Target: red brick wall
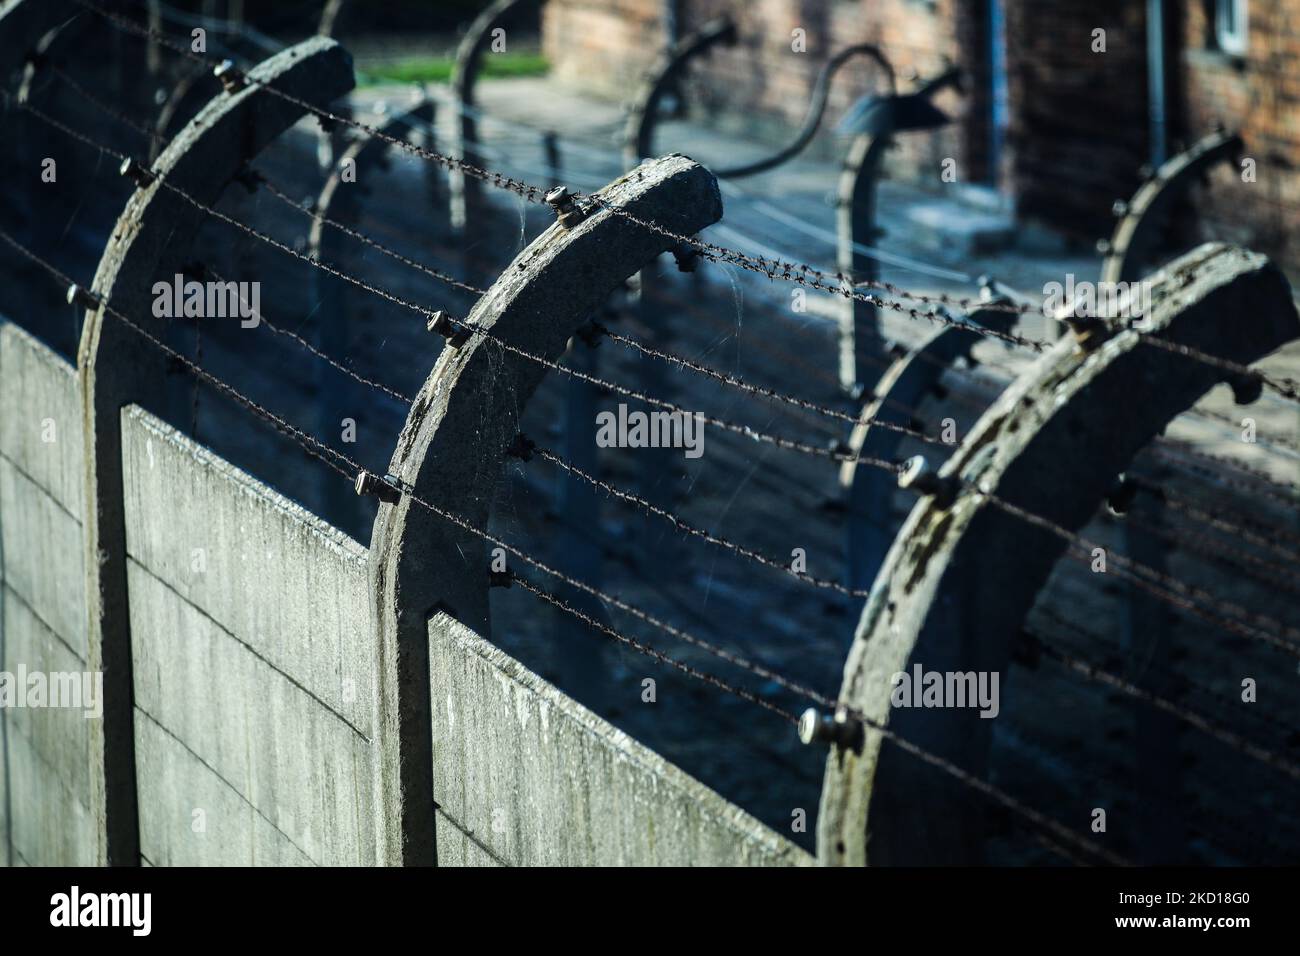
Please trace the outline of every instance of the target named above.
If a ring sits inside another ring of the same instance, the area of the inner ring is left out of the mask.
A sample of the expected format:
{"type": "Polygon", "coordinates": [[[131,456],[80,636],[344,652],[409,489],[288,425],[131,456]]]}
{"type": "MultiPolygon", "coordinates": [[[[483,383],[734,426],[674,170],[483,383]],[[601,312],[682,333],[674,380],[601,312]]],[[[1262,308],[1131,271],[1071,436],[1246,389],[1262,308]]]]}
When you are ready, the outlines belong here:
{"type": "MultiPolygon", "coordinates": [[[[1142,0],[1005,0],[1010,122],[1001,178],[1023,220],[1040,220],[1088,242],[1110,234],[1112,200],[1130,196],[1150,155],[1147,83],[1146,3],[1142,0]],[[1092,52],[1093,29],[1106,30],[1106,53],[1092,52]]],[[[972,79],[965,96],[945,94],[939,105],[960,121],[941,133],[905,137],[891,172],[921,181],[936,181],[942,157],[954,157],[962,180],[988,179],[987,0],[681,0],[680,24],[685,31],[726,10],[738,19],[742,43],[703,60],[691,95],[724,127],[742,127],[773,142],[786,139],[803,118],[815,76],[830,52],[859,41],[879,43],[893,62],[904,88],[912,71],[932,76],[948,58],[966,68],[972,79]],[[807,53],[791,52],[791,30],[806,30],[807,53]]],[[[1211,0],[1166,0],[1168,131],[1171,152],[1212,130],[1217,119],[1244,133],[1248,155],[1257,161],[1258,183],[1246,184],[1226,166],[1215,173],[1210,190],[1195,199],[1200,237],[1240,241],[1300,268],[1300,254],[1286,238],[1300,216],[1300,118],[1300,0],[1250,0],[1248,57],[1241,61],[1206,51],[1211,0]]],[[[547,0],[544,17],[544,46],[561,79],[626,100],[664,45],[663,0],[547,0]]],[[[882,83],[880,70],[865,62],[847,67],[836,81],[826,126],[833,126],[846,104],[882,83]]],[[[824,137],[821,156],[844,146],[824,137]]]]}
{"type": "MultiPolygon", "coordinates": [[[[725,0],[683,0],[679,23],[685,32],[726,11],[738,22],[740,41],[735,47],[718,47],[698,64],[691,101],[714,116],[724,128],[740,128],[774,142],[787,140],[803,120],[816,77],[830,54],[851,44],[866,42],[881,45],[893,63],[902,88],[907,89],[917,71],[925,77],[943,71],[946,56],[960,63],[963,49],[979,48],[977,43],[957,43],[959,27],[967,21],[956,9],[975,6],[965,0],[939,0],[934,6],[923,0],[756,0],[741,4],[725,0]],[[805,30],[806,53],[792,51],[792,30],[805,30]]],[[[626,101],[657,57],[665,42],[662,0],[548,0],[543,17],[543,46],[560,80],[626,101]]],[[[985,134],[981,123],[959,124],[946,133],[905,137],[893,166],[905,170],[923,163],[924,175],[937,181],[942,157],[955,157],[961,170],[983,163],[985,134]]],[[[864,56],[849,62],[836,74],[824,130],[833,128],[844,108],[860,96],[886,86],[882,71],[864,56]]],[[[963,99],[947,91],[936,101],[947,113],[960,115],[971,107],[963,99]]],[[[821,152],[845,146],[827,145],[830,136],[822,137],[821,152]]]]}
{"type": "Polygon", "coordinates": [[[1181,134],[1190,141],[1209,131],[1220,121],[1241,133],[1246,145],[1245,156],[1256,161],[1256,183],[1242,183],[1240,169],[1219,168],[1211,179],[1211,186],[1197,208],[1206,210],[1204,232],[1209,237],[1230,239],[1267,253],[1300,272],[1300,248],[1286,235],[1300,227],[1300,118],[1300,0],[1275,0],[1267,3],[1256,1],[1249,4],[1249,48],[1246,58],[1237,61],[1205,49],[1209,27],[1205,4],[1188,2],[1179,33],[1183,48],[1177,64],[1178,84],[1185,93],[1181,134]]]}
{"type": "Polygon", "coordinates": [[[1129,196],[1140,182],[1138,171],[1149,155],[1145,12],[1142,0],[1091,0],[1087,3],[1022,0],[1007,5],[1007,37],[1011,112],[1010,145],[1014,153],[1012,180],[1018,212],[1093,239],[1109,235],[1114,223],[1109,211],[1114,199],[1129,196]],[[1105,30],[1105,52],[1093,52],[1093,30],[1105,30]]]}

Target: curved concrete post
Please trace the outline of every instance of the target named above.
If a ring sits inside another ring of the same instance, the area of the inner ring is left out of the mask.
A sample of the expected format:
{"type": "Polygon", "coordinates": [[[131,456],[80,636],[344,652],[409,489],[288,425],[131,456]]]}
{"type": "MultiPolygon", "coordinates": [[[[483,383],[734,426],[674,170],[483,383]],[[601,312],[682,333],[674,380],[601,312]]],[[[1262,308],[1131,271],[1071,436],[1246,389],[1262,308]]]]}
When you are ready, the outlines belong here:
{"type": "MultiPolygon", "coordinates": [[[[973,363],[971,352],[979,337],[952,326],[945,326],[932,334],[916,348],[900,355],[875,385],[873,397],[866,405],[848,440],[849,451],[854,460],[845,461],[840,468],[840,485],[846,492],[846,585],[859,591],[870,587],[894,538],[890,532],[893,499],[897,484],[894,474],[860,463],[859,458],[896,461],[906,435],[875,423],[887,423],[906,426],[913,424],[906,409],[914,409],[939,386],[944,373],[950,370],[959,357],[973,363]]],[[[967,321],[982,327],[1009,333],[1016,323],[1017,315],[1006,310],[984,308],[973,311],[967,321]]],[[[988,283],[982,288],[982,299],[991,304],[1006,304],[1010,298],[995,293],[988,283]]]]}
{"type": "MultiPolygon", "coordinates": [[[[962,87],[962,73],[954,67],[920,85],[914,92],[899,95],[894,88],[894,74],[888,61],[877,49],[868,47],[871,56],[882,66],[890,79],[890,94],[885,97],[867,97],[852,113],[851,124],[862,129],[849,148],[840,176],[837,199],[837,270],[853,282],[878,279],[877,263],[865,247],[876,242],[882,232],[876,224],[876,195],[885,153],[893,148],[894,136],[902,132],[932,130],[948,123],[950,119],[931,104],[932,97],[946,86],[962,87]]],[[[885,350],[875,305],[854,297],[841,304],[838,371],[841,390],[853,398],[861,397],[873,382],[885,350]]]]}
{"type": "MultiPolygon", "coordinates": [[[[85,527],[89,654],[92,668],[104,672],[104,712],[98,734],[92,734],[92,801],[101,841],[100,859],[107,864],[138,863],[138,830],[135,801],[131,660],[121,455],[120,411],[134,402],[166,415],[167,357],[100,307],[87,312],[78,359],[85,429],[85,527]]],[[[179,272],[204,214],[153,179],[132,195],[116,226],[97,269],[91,292],[157,338],[166,335],[165,321],[154,317],[152,285],[179,272]]],[[[204,204],[213,205],[246,162],[305,114],[302,109],[251,84],[216,96],[162,153],[151,170],[204,204]]],[[[353,88],[351,57],[332,40],[314,38],[269,58],[250,73],[251,78],[322,106],[353,88]]]]}
{"type": "MultiPolygon", "coordinates": [[[[379,631],[380,719],[386,743],[379,771],[385,833],[381,859],[391,863],[428,863],[435,857],[428,660],[429,620],[443,613],[485,636],[489,635],[488,558],[483,539],[455,526],[404,495],[380,505],[371,541],[372,585],[379,631]]],[[[522,410],[546,369],[473,334],[462,345],[445,347],[413,405],[390,464],[391,476],[420,499],[484,529],[506,451],[516,434],[522,410]]],[[[625,279],[668,248],[668,238],[597,206],[571,229],[556,223],[532,241],[473,308],[467,321],[532,354],[558,361],[574,333],[625,279]]],[[[703,167],[685,157],[671,156],[649,162],[601,190],[602,201],[679,233],[692,234],[721,218],[721,201],[714,179],[703,167]]]]}
{"type": "MultiPolygon", "coordinates": [[[[1203,137],[1188,149],[1164,162],[1127,203],[1118,201],[1113,209],[1120,219],[1106,249],[1100,278],[1103,283],[1137,282],[1147,270],[1172,206],[1218,162],[1234,162],[1244,148],[1240,136],[1220,130],[1203,137]]],[[[1183,842],[1183,802],[1178,796],[1182,771],[1176,748],[1168,746],[1168,740],[1183,727],[1175,718],[1141,701],[1134,701],[1135,787],[1141,796],[1138,813],[1143,817],[1133,830],[1137,838],[1136,859],[1142,864],[1170,864],[1187,862],[1177,856],[1183,842]]],[[[1126,580],[1127,597],[1121,625],[1121,639],[1130,661],[1162,660],[1169,639],[1168,606],[1133,582],[1126,580]]],[[[1163,522],[1163,506],[1149,495],[1133,505],[1144,512],[1146,530],[1127,520],[1121,524],[1123,546],[1128,557],[1165,574],[1165,546],[1153,533],[1163,522]]],[[[1133,682],[1156,696],[1169,695],[1169,674],[1159,667],[1147,667],[1132,675],[1133,682]]]]}
{"type": "MultiPolygon", "coordinates": [[[[18,102],[52,108],[46,103],[66,94],[66,87],[45,66],[53,61],[63,66],[69,52],[85,49],[90,40],[85,35],[104,23],[98,16],[74,4],[67,5],[39,0],[10,0],[0,7],[0,74],[6,90],[17,91],[18,102]]],[[[67,140],[34,117],[13,109],[6,122],[6,152],[25,182],[36,182],[43,157],[64,155],[53,145],[66,146],[67,140]]],[[[0,201],[0,206],[15,205],[18,213],[5,221],[22,223],[22,229],[30,235],[37,251],[45,252],[61,242],[71,208],[50,214],[48,195],[39,208],[34,200],[42,190],[29,188],[9,191],[0,201]]],[[[122,72],[109,59],[79,64],[77,72],[84,78],[89,70],[96,71],[94,80],[86,80],[86,85],[101,89],[106,85],[121,87],[122,72]]],[[[121,130],[93,111],[83,120],[110,142],[120,142],[121,130]]],[[[111,93],[123,101],[120,88],[111,93]]]]}
{"type": "MultiPolygon", "coordinates": [[[[541,0],[496,0],[472,22],[458,47],[450,83],[459,115],[457,126],[459,133],[458,149],[461,157],[470,164],[480,165],[475,148],[477,144],[477,126],[474,114],[474,88],[483,56],[493,41],[493,31],[518,10],[529,4],[537,4],[541,0]]],[[[450,169],[449,174],[451,228],[454,232],[463,233],[481,205],[482,184],[475,178],[467,176],[459,169],[450,169]]]]}
{"type": "Polygon", "coordinates": [[[1114,210],[1121,218],[1106,248],[1101,275],[1102,282],[1132,281],[1140,278],[1144,261],[1152,253],[1166,214],[1175,201],[1180,198],[1216,164],[1235,160],[1244,148],[1242,139],[1236,134],[1220,130],[1205,136],[1188,149],[1168,160],[1139,188],[1128,202],[1117,202],[1114,210]]]}
{"type": "MultiPolygon", "coordinates": [[[[989,501],[989,495],[1076,532],[1089,521],[1135,453],[1225,376],[1223,370],[1141,343],[1142,333],[1111,322],[1080,342],[1064,338],[1007,388],[938,473],[940,483],[960,479],[951,495],[930,495],[918,501],[896,539],[864,609],[845,668],[840,702],[980,778],[986,778],[991,724],[976,708],[892,708],[892,675],[924,671],[1004,673],[1025,617],[1068,542],[989,501]]],[[[819,859],[828,864],[976,863],[982,858],[982,799],[950,776],[904,753],[868,726],[856,750],[835,746],[828,757],[818,827],[819,859]]],[[[1300,335],[1300,323],[1283,274],[1264,257],[1222,245],[1204,245],[1154,276],[1153,307],[1138,325],[1145,333],[1246,364],[1255,361],[1300,335]]]]}
{"type": "Polygon", "coordinates": [[[656,65],[647,75],[630,108],[624,134],[624,162],[627,168],[631,168],[654,153],[654,132],[660,117],[660,105],[664,97],[676,87],[689,63],[712,50],[717,45],[733,45],[738,37],[734,21],[725,15],[712,20],[665,51],[656,65]]]}

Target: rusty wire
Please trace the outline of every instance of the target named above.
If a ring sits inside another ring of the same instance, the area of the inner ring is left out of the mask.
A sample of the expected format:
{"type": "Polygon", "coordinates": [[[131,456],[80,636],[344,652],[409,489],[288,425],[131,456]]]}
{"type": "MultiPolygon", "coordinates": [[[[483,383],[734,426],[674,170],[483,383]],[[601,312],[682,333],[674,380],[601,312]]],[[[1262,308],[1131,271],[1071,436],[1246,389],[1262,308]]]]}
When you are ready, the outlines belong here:
{"type": "MultiPolygon", "coordinates": [[[[398,491],[442,519],[473,534],[565,584],[582,591],[678,639],[826,707],[835,707],[835,701],[782,675],[699,638],[549,566],[463,518],[434,505],[403,485],[398,491]]],[[[963,784],[1073,846],[1115,865],[1128,865],[1128,860],[1083,838],[1055,820],[1030,807],[994,785],[969,773],[958,765],[903,738],[885,724],[861,714],[855,714],[862,722],[914,757],[953,776],[963,784]]],[[[98,306],[168,356],[269,423],[304,450],[350,481],[361,465],[278,416],[174,350],[113,307],[109,299],[103,297],[98,306]]],[[[721,679],[710,678],[708,685],[774,712],[788,721],[795,715],[721,679]]],[[[605,634],[613,630],[514,575],[510,579],[585,623],[596,626],[605,634]]],[[[0,239],[64,284],[72,285],[70,278],[0,229],[0,239]]],[[[665,663],[666,655],[623,635],[622,643],[665,663]]],[[[710,676],[679,662],[671,665],[701,680],[710,676]]]]}
{"type": "MultiPolygon", "coordinates": [[[[887,282],[870,280],[870,286],[895,296],[933,307],[928,311],[860,291],[843,273],[828,273],[808,265],[753,256],[671,230],[598,197],[573,193],[575,200],[584,198],[604,210],[668,238],[711,261],[724,261],[775,280],[787,281],[901,313],[909,317],[959,329],[1040,352],[1052,343],[991,329],[947,315],[942,309],[953,307],[969,313],[978,308],[1026,314],[1040,310],[1029,303],[985,303],[973,298],[915,293],[887,282]]],[[[312,103],[244,73],[244,78],[250,83],[325,120],[349,126],[425,160],[517,194],[531,203],[541,202],[545,189],[476,165],[464,159],[433,151],[312,103]]],[[[1140,341],[1251,379],[1289,399],[1300,401],[1300,383],[1288,378],[1271,376],[1236,362],[1154,336],[1139,332],[1140,341]]],[[[85,0],[75,2],[101,16],[119,28],[156,41],[181,55],[206,64],[211,60],[164,35],[85,0]]]]}

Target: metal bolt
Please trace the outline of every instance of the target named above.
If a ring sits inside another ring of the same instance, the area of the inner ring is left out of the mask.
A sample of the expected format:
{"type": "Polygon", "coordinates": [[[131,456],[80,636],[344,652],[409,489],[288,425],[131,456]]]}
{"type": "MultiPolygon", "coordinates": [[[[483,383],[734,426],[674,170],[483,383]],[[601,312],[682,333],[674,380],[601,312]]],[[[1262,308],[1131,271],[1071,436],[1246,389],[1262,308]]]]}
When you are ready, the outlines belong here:
{"type": "Polygon", "coordinates": [[[91,311],[99,309],[101,304],[99,299],[88,290],[73,283],[67,288],[66,299],[69,304],[81,307],[91,311]]]}
{"type": "Polygon", "coordinates": [[[860,719],[850,713],[845,705],[839,705],[833,715],[822,713],[815,708],[810,707],[800,716],[798,724],[798,734],[802,743],[809,745],[816,743],[834,744],[844,748],[857,750],[863,738],[863,725],[860,719]]]}
{"type": "Polygon", "coordinates": [[[1127,201],[1120,199],[1116,199],[1112,206],[1112,214],[1117,218],[1122,218],[1128,214],[1129,210],[1129,206],[1127,201]]]}
{"type": "Polygon", "coordinates": [[[1095,349],[1105,338],[1106,325],[1102,320],[1096,317],[1087,316],[1067,315],[1062,320],[1070,329],[1078,348],[1085,352],[1095,349]]]}
{"type": "Polygon", "coordinates": [[[937,505],[942,508],[947,508],[955,499],[959,484],[953,476],[942,477],[931,468],[925,456],[917,455],[908,459],[898,473],[897,483],[900,488],[915,491],[920,494],[933,496],[937,505]]]}
{"type": "Polygon", "coordinates": [[[553,188],[545,194],[544,201],[554,209],[559,224],[566,229],[574,227],[586,218],[586,213],[579,205],[566,186],[558,186],[553,188]]]}
{"type": "Polygon", "coordinates": [[[219,80],[225,92],[229,94],[237,93],[246,87],[248,82],[246,77],[236,66],[233,60],[226,59],[213,69],[213,76],[219,80]]]}
{"type": "Polygon", "coordinates": [[[1106,502],[1107,510],[1114,516],[1122,516],[1127,514],[1131,509],[1138,492],[1138,486],[1136,482],[1125,474],[1119,474],[1116,483],[1109,493],[1106,502]]]}
{"type": "Polygon", "coordinates": [[[693,273],[697,270],[701,257],[700,250],[691,244],[683,242],[674,247],[671,251],[679,271],[683,273],[693,273]]]}
{"type": "Polygon", "coordinates": [[[511,456],[527,462],[532,458],[536,445],[534,442],[522,433],[518,433],[507,448],[506,453],[511,456]]]}
{"type": "Polygon", "coordinates": [[[400,487],[397,480],[394,476],[388,475],[381,477],[362,469],[358,473],[355,484],[356,494],[360,496],[375,496],[382,502],[395,504],[400,500],[401,494],[400,487]]]}
{"type": "Polygon", "coordinates": [[[1237,375],[1227,381],[1233,392],[1234,403],[1238,405],[1249,405],[1259,399],[1263,390],[1263,378],[1257,375],[1237,375]]]}
{"type": "Polygon", "coordinates": [[[431,315],[427,324],[428,331],[437,333],[443,336],[450,347],[458,348],[468,339],[469,333],[463,326],[455,322],[442,310],[438,310],[431,315]]]}
{"type": "Polygon", "coordinates": [[[119,174],[130,178],[138,188],[146,188],[152,183],[155,177],[152,173],[131,157],[126,157],[119,166],[119,174]]]}
{"type": "Polygon", "coordinates": [[[1103,256],[1110,254],[1112,248],[1111,243],[1108,239],[1099,239],[1096,243],[1096,251],[1103,256]]]}

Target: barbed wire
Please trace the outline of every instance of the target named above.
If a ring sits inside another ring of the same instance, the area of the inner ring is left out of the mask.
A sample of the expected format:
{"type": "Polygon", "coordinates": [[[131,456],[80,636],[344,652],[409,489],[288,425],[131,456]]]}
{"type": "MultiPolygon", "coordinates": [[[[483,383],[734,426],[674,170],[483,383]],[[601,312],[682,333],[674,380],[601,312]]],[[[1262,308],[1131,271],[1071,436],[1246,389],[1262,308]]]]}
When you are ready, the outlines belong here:
{"type": "MultiPolygon", "coordinates": [[[[151,173],[158,185],[176,195],[199,210],[301,261],[335,276],[385,300],[420,314],[431,322],[444,321],[464,334],[481,336],[506,351],[558,373],[675,413],[787,450],[840,462],[852,461],[896,473],[900,464],[869,456],[854,455],[836,446],[820,447],[699,412],[693,412],[674,403],[561,364],[517,346],[482,326],[418,304],[384,288],[356,277],[318,257],[306,254],[198,200],[159,173],[151,173]]],[[[23,104],[21,108],[86,145],[122,160],[133,159],[129,155],[100,143],[29,104],[23,104]]]]}
{"type": "MultiPolygon", "coordinates": [[[[900,304],[874,294],[859,292],[849,277],[834,273],[835,283],[826,281],[832,274],[805,264],[756,257],[668,229],[596,195],[573,194],[575,199],[586,199],[602,209],[692,249],[708,261],[726,261],[753,272],[902,313],[914,319],[934,322],[1041,352],[1051,343],[954,319],[938,309],[952,307],[969,312],[979,308],[1026,314],[1040,312],[1040,308],[1028,303],[988,303],[946,294],[928,295],[911,292],[893,284],[872,280],[865,284],[895,296],[935,307],[931,312],[900,304]]],[[[391,135],[376,127],[336,113],[244,73],[244,79],[271,94],[331,122],[340,123],[379,138],[411,154],[517,194],[534,204],[543,201],[544,189],[476,165],[461,158],[437,152],[391,135]]],[[[1139,331],[1140,341],[1256,381],[1289,399],[1300,400],[1300,383],[1288,378],[1271,376],[1242,364],[1139,331]]],[[[74,0],[123,29],[154,40],[191,59],[209,64],[209,58],[173,41],[165,35],[96,6],[88,0],[74,0]]]]}
{"type": "Polygon", "coordinates": [[[517,438],[511,452],[514,457],[526,461],[534,455],[558,467],[567,473],[596,488],[649,514],[662,519],[687,536],[699,539],[815,587],[833,590],[850,597],[863,598],[869,596],[869,590],[848,587],[839,582],[796,571],[787,564],[764,555],[746,546],[738,544],[704,529],[698,528],[676,515],[635,494],[620,489],[572,464],[555,452],[543,446],[538,446],[521,433],[517,438]]]}
{"type": "MultiPolygon", "coordinates": [[[[617,332],[594,320],[588,326],[593,339],[598,336],[607,338],[639,354],[665,362],[711,379],[716,382],[752,395],[778,401],[855,425],[866,424],[902,433],[926,442],[937,443],[941,439],[885,420],[867,419],[806,399],[745,381],[738,376],[646,344],[617,332]]],[[[306,208],[259,171],[253,171],[257,181],[266,186],[273,196],[301,213],[330,226],[394,259],[431,277],[477,295],[484,295],[489,290],[465,282],[393,250],[378,240],[354,228],[306,208]]]]}
{"type": "MultiPolygon", "coordinates": [[[[154,174],[157,182],[196,207],[289,254],[393,302],[414,310],[430,318],[437,318],[440,314],[350,275],[316,258],[304,254],[198,201],[160,175],[154,174]]],[[[703,421],[777,446],[842,461],[862,462],[898,474],[901,464],[838,450],[838,446],[822,448],[758,431],[749,427],[695,413],[703,421]]],[[[550,368],[594,384],[685,415],[693,414],[674,404],[558,364],[507,343],[477,325],[459,320],[450,320],[457,328],[484,335],[506,349],[550,368]]],[[[1180,594],[1196,596],[1207,595],[1203,591],[1118,555],[1115,562],[1125,572],[1130,567],[1180,594]]],[[[56,120],[28,103],[22,107],[70,136],[120,159],[131,159],[128,155],[106,146],[56,120]]],[[[1221,624],[1244,634],[1266,640],[1294,654],[1298,647],[1275,635],[1260,631],[1230,619],[1220,619],[1221,624]]],[[[1178,606],[1205,616],[1209,613],[1194,602],[1162,590],[1136,575],[1139,585],[1178,606]]],[[[1005,511],[1069,537],[1070,532],[998,498],[1005,511]]],[[[1219,602],[1219,606],[1251,616],[1236,605],[1219,602]]],[[[1076,535],[1065,539],[1085,545],[1090,543],[1076,535]]],[[[1253,615],[1257,619],[1277,623],[1261,615],[1253,615]]]]}
{"type": "MultiPolygon", "coordinates": [[[[399,492],[439,517],[553,577],[715,656],[797,693],[825,707],[835,707],[836,701],[768,669],[698,638],[631,605],[552,568],[464,518],[424,500],[403,483],[399,492]]],[[[859,719],[910,755],[951,775],[964,784],[1066,842],[1115,865],[1129,865],[1124,858],[1084,838],[992,784],[973,775],[956,764],[909,741],[885,725],[859,713],[859,719]]],[[[361,465],[276,415],[174,350],[117,310],[108,298],[100,298],[98,305],[105,313],[124,323],[156,348],[263,419],[350,482],[361,465]]],[[[710,679],[708,685],[758,705],[792,722],[795,715],[721,679],[710,679]]],[[[606,626],[512,573],[510,579],[560,609],[605,632],[606,626]]],[[[0,239],[66,285],[74,284],[67,275],[26,248],[0,228],[0,239]]],[[[625,635],[625,644],[660,660],[661,654],[625,635]]],[[[682,664],[683,672],[696,676],[698,670],[682,664]]]]}
{"type": "Polygon", "coordinates": [[[1253,743],[1202,715],[1136,685],[1094,663],[1069,653],[1047,638],[1025,630],[1021,636],[1031,652],[1036,652],[1065,666],[1092,681],[1103,684],[1166,713],[1210,736],[1231,748],[1295,779],[1300,781],[1300,766],[1280,755],[1253,743]]]}
{"type": "Polygon", "coordinates": [[[1120,576],[1177,607],[1192,611],[1221,627],[1231,630],[1241,636],[1262,641],[1299,658],[1300,645],[1285,639],[1280,632],[1300,633],[1266,615],[1252,613],[1232,602],[1221,601],[1202,589],[1162,573],[1113,550],[1105,548],[1079,534],[1072,532],[1047,518],[1033,513],[991,492],[975,489],[991,503],[1008,514],[1065,540],[1086,563],[1091,560],[1095,550],[1102,550],[1109,565],[1114,564],[1120,576]],[[1277,634],[1253,627],[1236,618],[1237,613],[1279,629],[1277,634]],[[1195,602],[1198,598],[1214,606],[1234,613],[1231,617],[1217,616],[1195,602]]]}

